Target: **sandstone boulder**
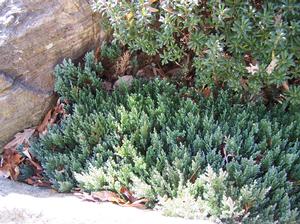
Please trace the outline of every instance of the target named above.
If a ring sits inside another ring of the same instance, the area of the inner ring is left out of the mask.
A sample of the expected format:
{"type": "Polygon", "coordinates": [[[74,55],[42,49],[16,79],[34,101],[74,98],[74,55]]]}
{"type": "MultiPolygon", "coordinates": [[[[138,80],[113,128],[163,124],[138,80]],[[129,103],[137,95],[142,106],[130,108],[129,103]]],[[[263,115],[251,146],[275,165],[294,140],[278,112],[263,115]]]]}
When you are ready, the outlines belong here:
{"type": "Polygon", "coordinates": [[[71,58],[75,59],[81,56],[87,51],[93,48],[103,35],[100,31],[99,22],[99,17],[92,12],[88,0],[0,0],[0,151],[4,143],[10,139],[15,133],[23,129],[37,124],[48,109],[53,101],[53,73],[55,65],[63,60],[63,58],[71,58]]]}

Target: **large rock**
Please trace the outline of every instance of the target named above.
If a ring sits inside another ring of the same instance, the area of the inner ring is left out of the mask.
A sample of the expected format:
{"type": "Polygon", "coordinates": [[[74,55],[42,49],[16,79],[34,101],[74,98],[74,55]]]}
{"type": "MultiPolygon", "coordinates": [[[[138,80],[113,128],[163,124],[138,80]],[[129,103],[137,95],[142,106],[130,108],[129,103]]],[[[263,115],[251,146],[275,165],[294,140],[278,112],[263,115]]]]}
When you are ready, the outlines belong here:
{"type": "Polygon", "coordinates": [[[53,71],[56,64],[61,62],[65,58],[71,58],[75,59],[81,56],[87,51],[93,48],[103,35],[100,31],[99,22],[99,17],[93,13],[87,0],[0,0],[0,151],[4,143],[10,139],[15,133],[23,129],[37,124],[41,119],[50,106],[53,101],[53,71]]]}

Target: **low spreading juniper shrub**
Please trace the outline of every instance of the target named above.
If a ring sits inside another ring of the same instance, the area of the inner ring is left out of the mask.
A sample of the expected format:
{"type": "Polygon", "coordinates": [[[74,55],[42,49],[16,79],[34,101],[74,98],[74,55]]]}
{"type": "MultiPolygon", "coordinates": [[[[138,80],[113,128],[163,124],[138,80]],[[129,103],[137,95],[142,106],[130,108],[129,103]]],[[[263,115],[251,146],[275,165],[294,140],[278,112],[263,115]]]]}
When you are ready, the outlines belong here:
{"type": "MultiPolygon", "coordinates": [[[[251,0],[239,1],[226,0],[222,1],[218,0],[167,0],[161,1],[155,0],[151,1],[139,0],[93,0],[92,6],[95,11],[102,13],[110,25],[114,40],[127,46],[133,51],[141,51],[151,55],[159,55],[162,64],[168,64],[177,63],[183,68],[189,67],[189,72],[195,73],[196,86],[201,87],[208,86],[212,88],[218,83],[225,83],[228,87],[237,91],[256,94],[266,87],[276,88],[295,78],[299,79],[300,43],[300,3],[296,0],[255,1],[251,0]]],[[[300,98],[300,89],[294,89],[293,93],[297,90],[296,97],[300,98]]],[[[294,94],[290,94],[290,98],[295,96],[294,94]]]]}
{"type": "Polygon", "coordinates": [[[64,192],[69,191],[78,186],[88,191],[96,191],[106,189],[118,192],[121,187],[126,187],[138,197],[145,197],[149,199],[148,207],[157,204],[163,207],[165,214],[189,217],[211,217],[226,222],[261,223],[293,223],[300,219],[299,212],[300,191],[299,187],[300,171],[300,114],[291,110],[284,104],[268,109],[263,105],[247,104],[242,102],[238,96],[233,96],[228,92],[221,91],[217,97],[204,98],[190,89],[179,89],[168,81],[156,80],[146,82],[139,80],[134,81],[131,87],[122,86],[113,92],[108,92],[102,89],[100,76],[102,71],[101,63],[95,63],[93,53],[88,53],[83,66],[76,66],[69,60],[56,68],[56,91],[70,104],[65,108],[69,114],[61,123],[53,126],[45,136],[33,142],[30,150],[42,164],[45,174],[57,190],[64,192]]]}

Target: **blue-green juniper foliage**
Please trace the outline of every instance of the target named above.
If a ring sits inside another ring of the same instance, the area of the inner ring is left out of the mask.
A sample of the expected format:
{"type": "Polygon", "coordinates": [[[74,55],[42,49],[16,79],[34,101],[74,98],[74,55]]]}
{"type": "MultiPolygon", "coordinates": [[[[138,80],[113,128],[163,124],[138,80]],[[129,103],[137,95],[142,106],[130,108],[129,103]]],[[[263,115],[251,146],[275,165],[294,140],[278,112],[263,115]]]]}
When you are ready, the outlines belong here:
{"type": "Polygon", "coordinates": [[[108,92],[102,89],[100,74],[103,70],[101,64],[94,62],[93,53],[88,53],[83,66],[76,66],[70,61],[66,61],[56,69],[56,90],[62,98],[68,100],[69,104],[66,108],[69,114],[61,123],[56,125],[43,137],[33,142],[30,150],[41,162],[47,176],[55,188],[63,192],[69,191],[78,186],[88,191],[96,191],[106,189],[118,192],[121,186],[126,187],[138,197],[148,197],[150,207],[154,206],[158,199],[165,196],[177,202],[184,194],[194,206],[196,214],[191,217],[208,216],[229,223],[241,222],[246,223],[296,223],[300,218],[299,212],[300,192],[299,186],[300,174],[300,114],[296,111],[292,111],[287,103],[267,108],[263,105],[245,103],[236,95],[221,90],[217,96],[205,98],[191,88],[178,88],[168,81],[158,80],[147,81],[136,80],[130,88],[125,85],[114,91],[108,92]]]}

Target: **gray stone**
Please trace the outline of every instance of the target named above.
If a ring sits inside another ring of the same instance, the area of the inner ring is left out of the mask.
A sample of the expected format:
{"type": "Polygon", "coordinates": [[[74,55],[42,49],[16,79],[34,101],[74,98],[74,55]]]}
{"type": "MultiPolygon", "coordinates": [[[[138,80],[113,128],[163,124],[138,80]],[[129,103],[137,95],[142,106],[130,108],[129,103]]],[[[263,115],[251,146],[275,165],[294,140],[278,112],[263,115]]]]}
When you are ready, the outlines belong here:
{"type": "Polygon", "coordinates": [[[54,82],[53,73],[55,65],[60,62],[65,58],[69,58],[76,59],[80,57],[87,51],[92,49],[104,35],[100,30],[99,22],[100,20],[99,16],[93,13],[87,0],[0,0],[0,151],[4,143],[8,141],[15,133],[25,128],[32,126],[37,125],[53,102],[53,86],[54,82]]]}
{"type": "Polygon", "coordinates": [[[134,76],[128,75],[124,75],[126,76],[119,77],[119,79],[115,82],[114,87],[114,89],[118,88],[121,85],[131,86],[132,83],[134,78],[132,77],[134,76]]]}

